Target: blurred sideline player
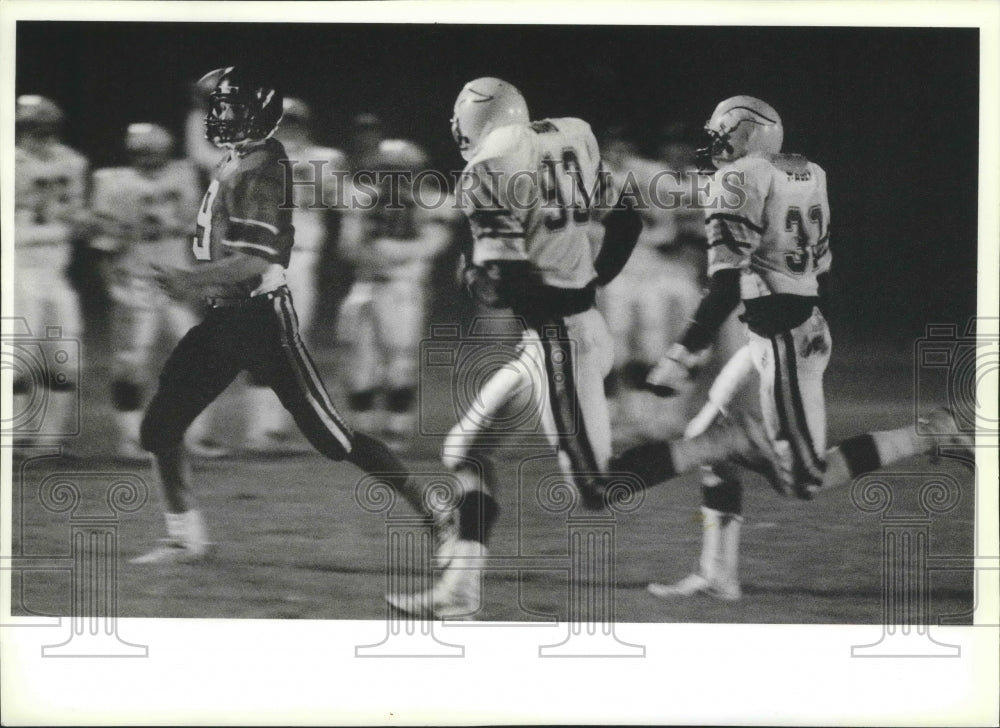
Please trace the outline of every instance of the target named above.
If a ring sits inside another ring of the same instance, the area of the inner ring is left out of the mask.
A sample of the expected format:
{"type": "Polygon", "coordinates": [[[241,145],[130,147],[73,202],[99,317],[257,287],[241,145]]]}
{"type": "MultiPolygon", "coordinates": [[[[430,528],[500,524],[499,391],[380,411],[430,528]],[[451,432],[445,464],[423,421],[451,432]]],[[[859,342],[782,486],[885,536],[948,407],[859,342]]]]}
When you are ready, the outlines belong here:
{"type": "Polygon", "coordinates": [[[380,441],[350,428],[334,407],[301,338],[293,298],[284,277],[294,239],[290,210],[283,202],[290,198],[292,186],[280,161],[287,158],[282,144],[272,137],[282,115],[282,93],[240,68],[229,67],[210,73],[217,80],[205,120],[207,137],[226,151],[198,208],[192,251],[196,263],[189,269],[161,267],[157,271],[157,282],[172,296],[182,300],[203,295],[209,308],[203,320],[182,338],[163,367],[158,389],[148,407],[141,426],[141,445],[152,453],[166,503],[167,543],[135,559],[134,563],[189,562],[204,558],[211,549],[206,528],[191,492],[191,478],[182,443],[184,433],[197,416],[245,369],[268,382],[312,445],[328,459],[348,461],[368,473],[377,473],[421,511],[423,504],[401,462],[380,441]]]}
{"type": "MultiPolygon", "coordinates": [[[[173,160],[174,139],[168,131],[157,124],[135,123],[128,126],[124,142],[130,166],[95,170],[91,198],[92,213],[100,232],[92,238],[91,245],[107,254],[105,277],[113,304],[112,334],[113,362],[111,393],[118,433],[117,456],[127,460],[147,460],[149,456],[139,445],[139,432],[146,390],[155,376],[153,356],[163,345],[162,335],[166,333],[173,344],[200,320],[195,301],[173,301],[154,282],[154,266],[183,268],[189,266],[189,233],[194,225],[199,199],[197,170],[188,160],[173,160]]],[[[191,453],[207,457],[223,455],[224,450],[207,439],[204,416],[197,419],[188,434],[191,453]]]]}
{"type": "MultiPolygon", "coordinates": [[[[311,137],[311,109],[302,99],[285,97],[283,107],[283,116],[276,135],[285,147],[295,182],[293,194],[292,224],[295,230],[295,242],[286,274],[289,287],[294,293],[300,331],[308,344],[313,344],[311,333],[315,321],[320,254],[328,239],[328,228],[333,212],[328,208],[337,197],[332,185],[336,179],[334,172],[346,170],[346,157],[338,150],[313,144],[311,137]]],[[[294,450],[291,418],[267,385],[251,376],[246,390],[247,410],[247,430],[245,446],[246,450],[267,453],[294,450]]]]}
{"type": "MultiPolygon", "coordinates": [[[[47,337],[49,327],[59,327],[59,337],[79,340],[82,334],[79,300],[66,275],[71,256],[72,241],[89,229],[84,203],[88,162],[83,156],[59,141],[64,114],[52,100],[38,95],[22,95],[16,99],[15,120],[15,207],[14,236],[16,265],[14,307],[16,316],[25,319],[33,337],[47,337]]],[[[47,430],[66,434],[74,429],[70,419],[75,411],[77,381],[74,376],[54,377],[40,385],[47,390],[47,430]]],[[[31,394],[29,381],[16,376],[13,384],[14,412],[23,412],[31,394]]],[[[18,445],[31,445],[34,437],[18,438],[18,445]]]]}
{"type": "Polygon", "coordinates": [[[481,78],[466,84],[455,101],[452,132],[466,165],[459,202],[469,218],[474,238],[472,258],[463,275],[472,294],[496,308],[510,307],[526,326],[516,354],[520,362],[500,369],[480,385],[475,405],[449,433],[443,447],[443,463],[454,472],[464,492],[444,523],[439,524],[437,562],[446,566],[430,590],[417,594],[387,594],[388,601],[405,612],[442,617],[469,617],[481,608],[481,575],[476,562],[487,554],[486,545],[498,512],[495,468],[482,442],[503,406],[518,397],[529,397],[562,467],[583,494],[594,490],[611,454],[611,430],[602,381],[612,365],[612,342],[605,323],[595,306],[595,289],[619,272],[640,233],[641,222],[636,211],[617,204],[617,191],[602,169],[598,145],[588,124],[577,118],[557,118],[531,122],[525,100],[516,88],[497,78],[481,78]],[[604,221],[604,241],[595,261],[588,235],[591,218],[604,221]]]}
{"type": "MultiPolygon", "coordinates": [[[[742,299],[749,343],[733,362],[732,371],[745,367],[747,357],[760,375],[759,395],[765,438],[760,447],[772,485],[781,493],[809,499],[824,486],[826,475],[826,422],[823,375],[830,356],[831,338],[821,311],[831,257],[829,249],[830,214],[824,170],[800,155],[782,154],[783,128],[777,112],[762,100],[739,95],[719,103],[706,125],[711,145],[705,150],[717,170],[708,191],[708,200],[729,200],[724,207],[710,205],[706,212],[709,240],[709,270],[711,285],[686,333],[650,374],[649,382],[666,390],[683,391],[690,387],[698,362],[720,328],[742,299]],[[728,186],[738,186],[742,194],[725,195],[728,186]]],[[[728,566],[712,576],[706,588],[725,598],[739,598],[739,587],[731,571],[739,533],[741,488],[738,477],[721,467],[717,483],[705,484],[706,528],[730,532],[719,545],[728,566]]],[[[648,487],[679,472],[673,460],[673,443],[645,443],[622,454],[615,466],[636,472],[648,487]]],[[[663,595],[675,587],[652,588],[663,595]]],[[[703,422],[689,430],[692,435],[704,426],[703,422]]]]}
{"type": "MultiPolygon", "coordinates": [[[[734,467],[727,464],[725,470],[716,466],[710,471],[726,475],[702,479],[702,545],[697,570],[674,584],[650,583],[647,590],[661,598],[689,597],[701,593],[726,601],[736,601],[742,597],[739,574],[739,548],[742,522],[742,485],[734,467]]],[[[941,434],[935,437],[920,436],[912,426],[880,431],[874,431],[850,438],[826,451],[826,466],[820,491],[824,492],[850,484],[856,478],[918,454],[936,455],[940,449],[944,455],[951,454],[971,465],[973,444],[970,437],[960,433],[950,412],[945,409],[935,409],[919,420],[927,431],[941,434]]],[[[688,425],[684,436],[693,437],[704,432],[717,417],[723,417],[741,403],[734,401],[752,378],[754,367],[750,345],[743,345],[726,364],[713,383],[706,403],[688,425]]]]}
{"type": "Polygon", "coordinates": [[[693,165],[694,149],[688,155],[681,144],[664,145],[665,154],[654,160],[640,158],[627,144],[618,142],[619,153],[611,157],[610,169],[620,180],[630,175],[642,196],[641,209],[644,225],[634,252],[620,275],[601,292],[600,303],[615,341],[615,366],[609,380],[611,393],[617,393],[615,410],[621,415],[622,424],[637,424],[649,433],[667,430],[681,431],[687,418],[687,395],[660,404],[643,388],[646,376],[670,345],[682,335],[701,298],[700,265],[697,259],[692,260],[687,248],[704,240],[702,216],[691,204],[691,179],[696,170],[693,165]]]}
{"type": "MultiPolygon", "coordinates": [[[[341,309],[354,281],[353,267],[340,250],[339,230],[344,210],[336,207],[328,215],[328,234],[318,262],[319,278],[323,283],[317,302],[317,320],[325,322],[339,322],[341,309]]],[[[361,113],[353,116],[345,146],[347,153],[347,170],[354,175],[363,170],[372,170],[377,160],[379,143],[385,138],[383,121],[373,113],[361,113]]],[[[328,324],[320,327],[315,327],[313,333],[317,346],[333,350],[342,338],[334,325],[328,324]]]]}
{"type": "Polygon", "coordinates": [[[360,199],[343,212],[339,254],[353,266],[355,281],[343,304],[338,324],[339,338],[348,344],[350,365],[344,376],[350,407],[360,428],[375,431],[384,429],[391,438],[389,443],[400,447],[414,432],[419,342],[424,335],[428,283],[433,261],[450,244],[455,205],[448,203],[431,208],[436,199],[421,200],[411,181],[429,166],[427,154],[414,143],[400,139],[382,140],[372,171],[382,178],[372,205],[360,199]],[[386,418],[383,422],[378,407],[381,395],[386,418]]]}

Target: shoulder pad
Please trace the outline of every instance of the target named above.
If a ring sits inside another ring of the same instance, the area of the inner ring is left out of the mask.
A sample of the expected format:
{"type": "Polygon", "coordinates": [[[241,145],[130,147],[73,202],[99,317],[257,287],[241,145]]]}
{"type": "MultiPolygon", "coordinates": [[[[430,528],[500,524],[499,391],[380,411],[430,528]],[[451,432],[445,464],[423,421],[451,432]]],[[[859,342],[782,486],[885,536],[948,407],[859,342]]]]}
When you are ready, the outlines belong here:
{"type": "Polygon", "coordinates": [[[733,171],[742,173],[749,180],[758,180],[770,177],[776,167],[770,157],[758,156],[752,155],[739,158],[730,164],[725,166],[715,173],[715,178],[719,179],[719,173],[733,171]]]}
{"type": "Polygon", "coordinates": [[[479,149],[468,164],[468,168],[492,160],[504,160],[509,164],[527,167],[532,165],[516,163],[527,158],[527,151],[530,147],[532,133],[529,127],[518,125],[510,125],[494,130],[488,135],[479,149]]]}
{"type": "Polygon", "coordinates": [[[795,174],[801,174],[807,172],[809,168],[810,162],[805,156],[797,154],[775,154],[768,157],[769,161],[779,170],[786,173],[795,174]]]}

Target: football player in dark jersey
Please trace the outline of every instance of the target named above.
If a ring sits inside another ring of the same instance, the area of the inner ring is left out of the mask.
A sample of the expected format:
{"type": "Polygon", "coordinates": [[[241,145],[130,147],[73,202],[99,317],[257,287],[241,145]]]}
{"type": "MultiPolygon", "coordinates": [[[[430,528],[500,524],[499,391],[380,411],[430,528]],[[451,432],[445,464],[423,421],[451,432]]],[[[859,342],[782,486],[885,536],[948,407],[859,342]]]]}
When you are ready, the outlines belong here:
{"type": "Polygon", "coordinates": [[[227,152],[217,166],[199,208],[192,248],[195,263],[190,269],[158,268],[157,282],[175,299],[204,299],[210,308],[205,318],[178,343],[160,374],[159,387],[146,412],[141,427],[141,445],[151,452],[166,500],[167,539],[160,547],[134,560],[135,564],[201,560],[211,550],[204,521],[192,497],[182,441],[187,426],[244,370],[270,385],[311,444],[328,459],[349,461],[368,473],[379,473],[419,509],[422,504],[402,463],[380,441],[352,429],[337,412],[302,341],[292,295],[284,279],[293,243],[291,176],[285,176],[283,144],[272,138],[282,116],[282,93],[240,68],[230,67],[215,70],[199,83],[214,84],[205,121],[207,138],[227,152]]]}

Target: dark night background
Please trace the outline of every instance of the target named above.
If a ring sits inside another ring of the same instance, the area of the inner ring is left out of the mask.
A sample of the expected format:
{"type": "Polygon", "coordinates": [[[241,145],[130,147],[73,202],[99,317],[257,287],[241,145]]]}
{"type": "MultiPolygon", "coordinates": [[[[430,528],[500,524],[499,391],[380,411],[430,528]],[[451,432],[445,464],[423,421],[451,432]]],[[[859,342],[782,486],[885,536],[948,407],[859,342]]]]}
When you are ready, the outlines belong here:
{"type": "Polygon", "coordinates": [[[740,92],[760,96],[778,109],[785,124],[785,150],[806,154],[829,172],[836,300],[829,317],[834,334],[904,343],[920,336],[929,322],[963,322],[975,312],[978,148],[979,37],[976,29],[383,25],[331,25],[20,22],[17,29],[16,92],[51,95],[68,112],[66,139],[99,166],[120,162],[123,130],[130,121],[155,120],[179,132],[187,109],[189,84],[211,68],[250,61],[269,67],[286,93],[309,99],[319,120],[318,141],[341,147],[351,115],[370,110],[384,117],[390,134],[411,137],[427,147],[442,170],[461,166],[447,126],[455,96],[465,82],[482,74],[500,76],[521,87],[534,117],[573,115],[589,120],[596,130],[624,123],[646,142],[667,122],[680,121],[699,129],[718,101],[740,92]]]}

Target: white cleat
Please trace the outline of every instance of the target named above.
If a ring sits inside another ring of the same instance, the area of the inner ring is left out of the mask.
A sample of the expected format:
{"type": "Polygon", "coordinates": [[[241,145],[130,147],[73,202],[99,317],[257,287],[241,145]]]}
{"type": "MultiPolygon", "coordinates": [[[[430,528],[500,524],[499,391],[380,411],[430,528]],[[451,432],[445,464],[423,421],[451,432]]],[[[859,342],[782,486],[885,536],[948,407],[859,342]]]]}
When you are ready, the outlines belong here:
{"type": "Polygon", "coordinates": [[[481,570],[470,563],[486,555],[486,548],[477,542],[469,541],[457,541],[452,550],[450,563],[430,589],[414,594],[386,594],[386,601],[400,611],[420,617],[462,619],[471,619],[481,608],[482,593],[481,570]]]}
{"type": "Polygon", "coordinates": [[[673,584],[650,583],[647,587],[648,592],[661,599],[689,598],[701,593],[723,601],[739,601],[742,595],[739,584],[735,582],[721,582],[708,579],[700,574],[694,573],[673,584]]]}
{"type": "Polygon", "coordinates": [[[922,432],[933,437],[928,452],[934,460],[938,454],[938,448],[942,448],[947,453],[953,453],[970,462],[974,462],[974,435],[960,430],[951,411],[946,408],[938,408],[920,417],[917,422],[922,432]]]}
{"type": "Polygon", "coordinates": [[[158,547],[143,555],[130,559],[129,563],[142,565],[151,564],[189,564],[201,562],[207,560],[214,551],[214,544],[203,544],[196,547],[186,546],[176,541],[169,539],[163,539],[158,547]]]}

